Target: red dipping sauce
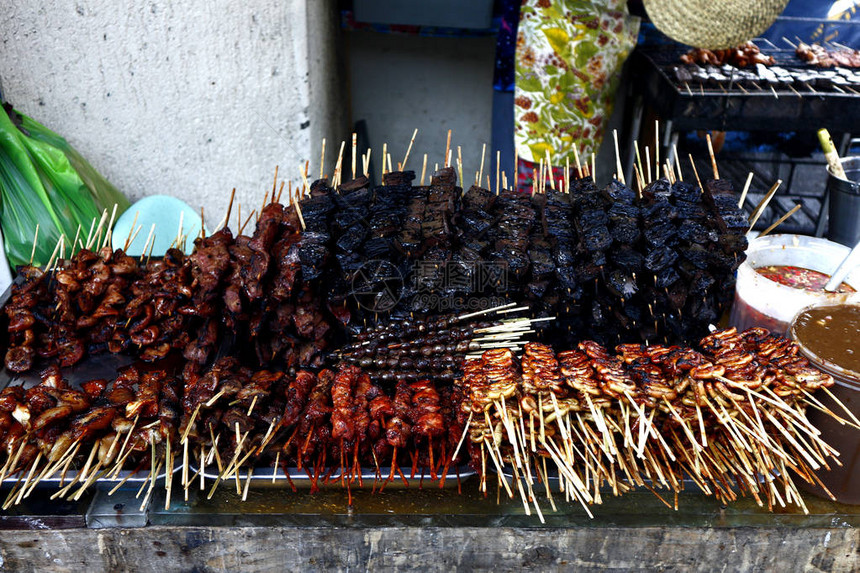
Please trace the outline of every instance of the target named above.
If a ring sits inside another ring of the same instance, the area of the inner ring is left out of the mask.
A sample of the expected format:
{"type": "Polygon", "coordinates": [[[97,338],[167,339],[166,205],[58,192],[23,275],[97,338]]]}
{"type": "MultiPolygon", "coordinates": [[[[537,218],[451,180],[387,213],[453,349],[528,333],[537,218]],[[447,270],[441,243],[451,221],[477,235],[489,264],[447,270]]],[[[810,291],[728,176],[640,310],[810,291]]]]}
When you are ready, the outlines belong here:
{"type": "MultiPolygon", "coordinates": [[[[830,279],[830,275],[817,271],[801,267],[785,265],[773,265],[756,268],[756,272],[768,279],[783,285],[798,289],[814,292],[823,292],[825,286],[830,279]]],[[[843,282],[836,291],[839,293],[851,293],[856,292],[854,288],[843,282]]]]}

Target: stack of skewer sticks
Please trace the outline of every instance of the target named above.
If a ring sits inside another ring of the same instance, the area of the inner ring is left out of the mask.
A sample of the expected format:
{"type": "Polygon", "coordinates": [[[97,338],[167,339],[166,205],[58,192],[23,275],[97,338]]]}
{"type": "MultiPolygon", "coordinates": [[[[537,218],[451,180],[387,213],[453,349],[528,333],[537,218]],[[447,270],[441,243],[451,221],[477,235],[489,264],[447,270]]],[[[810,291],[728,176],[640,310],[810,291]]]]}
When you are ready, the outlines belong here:
{"type": "MultiPolygon", "coordinates": [[[[655,123],[655,171],[652,177],[649,147],[645,146],[646,167],[643,168],[638,142],[633,142],[635,157],[633,168],[637,185],[636,190],[640,197],[644,188],[660,177],[661,168],[665,178],[673,184],[677,181],[683,181],[683,174],[679,159],[677,147],[673,145],[670,156],[665,163],[661,166],[659,162],[660,143],[659,138],[659,119],[655,123]]],[[[777,180],[769,189],[762,199],[751,212],[749,230],[753,229],[782,183],[782,180],[777,180]]],[[[720,176],[710,132],[706,139],[714,182],[719,180],[720,176]]],[[[775,221],[762,235],[772,232],[776,227],[783,223],[795,213],[800,210],[801,206],[796,206],[775,221]]],[[[738,207],[742,208],[750,188],[754,174],[750,172],[746,180],[738,202],[738,207]]],[[[696,181],[700,189],[704,189],[693,156],[689,154],[689,161],[696,181]]],[[[617,132],[613,130],[618,173],[621,174],[622,167],[620,152],[618,144],[617,132]]],[[[623,174],[616,177],[623,183],[623,174]]]]}
{"type": "MultiPolygon", "coordinates": [[[[400,473],[404,462],[413,468],[405,475],[443,481],[456,460],[450,455],[461,431],[455,420],[458,399],[448,383],[429,382],[435,371],[418,367],[383,388],[377,376],[346,364],[338,371],[299,371],[294,378],[281,372],[243,368],[235,358],[225,357],[203,371],[186,366],[179,375],[167,369],[125,367],[114,380],[89,380],[73,388],[55,365],[42,372],[40,383],[27,390],[19,384],[0,391],[0,417],[5,423],[1,439],[5,455],[0,481],[11,476],[15,484],[5,502],[6,507],[25,499],[40,482],[59,484],[55,497],[78,498],[97,481],[116,483],[113,492],[134,476],[146,475],[139,493],[145,506],[158,480],[164,480],[169,505],[176,471],[186,499],[193,480],[199,479],[202,490],[208,476],[213,476],[209,497],[220,483],[236,479],[238,491],[245,497],[254,470],[262,462],[289,481],[287,463],[306,471],[313,488],[341,479],[349,488],[361,476],[360,467],[376,467],[374,487],[383,487],[400,473]],[[380,467],[392,467],[385,480],[380,467]],[[239,487],[239,474],[244,472],[243,487],[239,487]]],[[[507,306],[406,324],[413,334],[432,328],[437,335],[458,325],[457,345],[446,353],[445,360],[460,363],[467,355],[503,344],[518,346],[532,320],[505,318],[520,309],[507,306]]],[[[376,329],[365,343],[384,334],[376,329]]]]}
{"type": "Polygon", "coordinates": [[[55,483],[59,489],[51,497],[77,499],[96,482],[112,484],[111,494],[134,477],[141,483],[138,493],[143,510],[159,482],[166,489],[165,508],[169,508],[175,486],[182,489],[186,501],[193,486],[211,498],[219,485],[235,481],[237,493],[246,498],[254,472],[270,471],[272,481],[281,480],[295,490],[292,476],[304,472],[312,492],[326,484],[339,484],[348,491],[366,486],[367,468],[373,468],[372,489],[383,489],[395,480],[422,485],[436,482],[441,488],[452,474],[459,481],[461,458],[452,455],[463,429],[456,421],[460,398],[456,388],[424,380],[408,383],[400,380],[393,391],[385,390],[357,367],[349,366],[314,373],[302,370],[292,377],[275,371],[251,371],[224,357],[202,375],[180,379],[159,371],[144,371],[128,366],[115,381],[87,381],[79,391],[68,386],[55,368],[44,373],[41,383],[26,392],[19,386],[6,389],[0,395],[3,416],[18,422],[12,435],[4,435],[5,458],[0,477],[13,485],[2,507],[6,509],[28,497],[39,484],[55,483]],[[56,396],[60,405],[38,413],[35,409],[40,402],[56,396]]]}
{"type": "MultiPolygon", "coordinates": [[[[678,329],[666,325],[667,321],[703,317],[713,308],[719,313],[721,301],[710,301],[710,292],[696,292],[694,297],[682,295],[693,279],[698,290],[707,289],[707,283],[722,284],[720,276],[726,266],[733,268],[742,261],[743,240],[732,240],[734,250],[718,260],[720,269],[711,269],[716,263],[707,261],[699,248],[702,244],[708,249],[715,244],[711,237],[726,233],[712,213],[713,206],[705,205],[711,194],[677,184],[666,188],[667,179],[653,180],[657,175],[650,167],[650,154],[645,154],[649,165],[647,171],[645,197],[636,198],[631,192],[614,182],[601,191],[587,179],[571,181],[569,177],[552,177],[552,157],[547,153],[535,187],[546,193],[533,196],[532,202],[506,189],[497,200],[489,184],[486,190],[474,187],[465,192],[453,211],[447,207],[451,193],[463,190],[443,187],[452,185],[449,178],[434,175],[434,185],[443,192],[431,190],[443,199],[432,206],[421,194],[413,201],[420,216],[433,208],[441,223],[437,232],[424,220],[414,216],[421,224],[417,231],[416,252],[471,261],[475,259],[512,263],[509,256],[499,257],[512,244],[517,247],[518,257],[527,265],[532,258],[536,261],[552,256],[557,280],[546,280],[546,273],[554,270],[547,264],[541,276],[526,274],[521,278],[522,287],[544,293],[543,300],[560,300],[552,306],[535,310],[535,303],[518,294],[515,299],[531,305],[536,317],[554,315],[579,320],[570,312],[590,306],[591,298],[602,297],[599,314],[607,317],[623,311],[626,315],[613,324],[623,324],[628,333],[615,339],[601,338],[606,343],[634,340],[658,340],[678,329]],[[495,231],[493,221],[512,217],[517,216],[519,228],[503,227],[504,233],[495,231]],[[460,250],[435,248],[442,242],[452,242],[452,236],[465,245],[460,250]],[[633,307],[647,308],[655,320],[647,326],[633,307]],[[661,240],[670,246],[678,235],[685,241],[667,249],[660,245],[661,240]],[[639,231],[644,227],[645,241],[638,241],[639,231]],[[673,256],[680,262],[676,271],[671,263],[673,256]],[[666,196],[671,204],[669,209],[663,209],[666,196]],[[641,248],[646,242],[660,248],[641,248]],[[660,218],[665,210],[670,220],[664,221],[660,218]],[[687,242],[692,245],[688,255],[686,250],[687,242]],[[571,271],[562,277],[559,273],[564,270],[571,271]],[[703,204],[704,210],[690,203],[703,204]],[[689,261],[698,270],[690,270],[689,261]],[[671,215],[675,209],[681,216],[671,215]],[[609,223],[603,223],[608,215],[609,223]]],[[[380,252],[378,242],[384,239],[386,243],[399,242],[402,248],[403,235],[392,222],[389,210],[401,210],[400,221],[405,227],[409,223],[402,218],[402,195],[408,191],[402,183],[410,174],[401,172],[386,175],[402,182],[371,189],[364,175],[352,181],[330,188],[324,179],[309,185],[307,177],[310,165],[306,162],[301,171],[302,184],[294,188],[288,183],[286,206],[277,206],[285,187],[282,181],[278,190],[277,168],[274,181],[264,194],[263,208],[242,216],[242,204],[238,205],[237,225],[240,235],[255,214],[265,213],[251,237],[233,237],[227,226],[233,209],[235,192],[231,194],[227,214],[209,238],[202,230],[194,254],[176,260],[177,269],[166,269],[181,276],[190,275],[188,284],[184,283],[180,293],[191,291],[191,298],[208,302],[220,299],[221,289],[243,288],[250,289],[248,285],[227,285],[248,276],[255,277],[260,271],[251,260],[255,252],[263,252],[281,244],[298,245],[303,274],[310,267],[316,277],[344,276],[348,287],[356,267],[361,267],[361,252],[373,248],[375,254],[380,252]],[[205,293],[195,293],[195,287],[209,282],[194,279],[214,272],[213,281],[219,286],[205,293]],[[215,261],[222,256],[231,256],[230,265],[207,267],[207,261],[215,261]],[[274,224],[291,229],[281,237],[270,233],[274,224]],[[357,221],[350,229],[340,225],[340,220],[357,221]],[[315,256],[306,266],[304,251],[315,256]],[[312,226],[307,234],[298,230],[307,228],[308,217],[312,226]],[[381,231],[376,231],[377,218],[381,231]]],[[[129,280],[140,277],[134,284],[152,282],[152,273],[163,274],[158,262],[150,268],[149,261],[154,245],[155,227],[150,227],[140,261],[142,267],[132,272],[129,280]]],[[[334,301],[344,309],[348,308],[344,281],[326,282],[323,286],[305,281],[292,291],[320,293],[330,285],[339,292],[329,292],[326,303],[331,309],[334,301]]],[[[106,211],[97,225],[95,220],[85,240],[72,241],[80,247],[68,257],[77,257],[88,244],[91,248],[106,245],[104,240],[96,241],[109,218],[106,211]]],[[[118,311],[117,325],[106,325],[114,333],[139,326],[129,311],[140,307],[133,304],[104,310],[111,313],[118,311]]],[[[269,276],[275,273],[296,277],[294,252],[284,257],[269,257],[269,276]],[[289,268],[281,269],[283,263],[294,265],[289,268]]],[[[80,263],[62,258],[66,243],[62,239],[56,246],[52,266],[63,271],[80,263]]],[[[36,353],[33,348],[17,348],[19,338],[25,342],[33,339],[24,331],[15,335],[11,350],[25,358],[36,353]]],[[[403,248],[382,251],[381,258],[403,264],[403,248]]],[[[342,143],[335,167],[336,179],[340,178],[346,141],[342,143]]],[[[575,153],[575,174],[586,175],[592,170],[582,164],[575,153]]],[[[61,307],[64,294],[49,292],[52,307],[61,307]]],[[[180,225],[173,244],[184,244],[188,239],[180,225]]],[[[161,336],[154,355],[161,355],[164,343],[179,344],[178,340],[168,341],[161,336]]],[[[101,265],[87,254],[84,258],[93,272],[101,265]]],[[[143,228],[138,224],[126,240],[128,244],[143,228]]],[[[113,346],[123,349],[128,347],[125,335],[113,346]]],[[[350,309],[358,325],[364,320],[360,312],[350,309]]],[[[110,268],[115,266],[109,260],[112,255],[98,251],[110,268]]],[[[18,362],[22,370],[26,370],[31,360],[23,359],[18,362]]],[[[70,365],[74,357],[83,357],[83,353],[73,352],[65,365],[70,365]]],[[[207,335],[196,324],[186,330],[207,335]]],[[[576,333],[577,324],[566,324],[567,332],[576,333]]],[[[400,167],[407,164],[411,152],[408,148],[400,167]]],[[[191,309],[179,313],[184,324],[191,309]]],[[[32,333],[38,338],[40,334],[38,323],[32,333]]],[[[516,269],[510,276],[517,277],[524,274],[516,269]]],[[[341,314],[335,320],[349,320],[348,316],[341,314]]],[[[681,169],[674,148],[675,166],[681,169]]],[[[495,172],[500,172],[498,152],[495,172]]],[[[84,348],[93,347],[83,338],[84,348]]],[[[483,175],[483,160],[477,176],[483,175]]],[[[408,257],[415,265],[415,257],[410,253],[408,257]]],[[[320,163],[326,161],[324,148],[320,163]]],[[[664,172],[671,172],[670,166],[664,166],[664,172]]],[[[350,155],[359,156],[355,147],[350,155]]],[[[655,140],[655,148],[660,149],[660,142],[655,140]]],[[[715,177],[719,176],[713,159],[715,177]]],[[[201,311],[213,305],[201,305],[201,311]]],[[[12,365],[7,353],[7,367],[12,365]]],[[[697,326],[695,337],[701,335],[697,326]]],[[[588,332],[589,338],[599,336],[588,332]]],[[[445,152],[451,152],[449,142],[445,152]]],[[[121,295],[130,298],[120,288],[121,295]]],[[[105,341],[99,339],[96,348],[105,341]]],[[[365,164],[370,160],[365,153],[365,164]]],[[[501,172],[502,182],[507,177],[501,172]]],[[[338,323],[328,320],[329,325],[338,323]]],[[[113,320],[109,315],[106,322],[113,320]]]]}
{"type": "MultiPolygon", "coordinates": [[[[241,470],[252,467],[274,451],[274,467],[283,467],[292,456],[297,466],[312,469],[314,484],[334,475],[350,475],[344,483],[352,483],[356,472],[344,468],[359,466],[342,462],[340,474],[322,473],[324,467],[338,467],[324,461],[350,454],[338,442],[333,445],[325,437],[323,446],[315,445],[314,458],[308,457],[313,442],[312,433],[299,432],[297,422],[287,425],[278,416],[279,405],[262,412],[268,400],[276,404],[293,390],[306,398],[312,389],[322,384],[318,396],[330,402],[320,405],[322,414],[306,424],[306,431],[314,430],[325,436],[335,433],[331,418],[332,399],[331,392],[326,396],[326,376],[316,375],[308,388],[294,388],[298,381],[264,370],[244,370],[237,364],[211,363],[211,355],[204,354],[203,362],[185,369],[180,377],[163,372],[158,376],[132,371],[123,374],[107,388],[99,381],[89,381],[89,390],[75,390],[63,383],[61,376],[54,374],[44,377],[37,390],[24,392],[20,386],[5,389],[0,397],[2,418],[9,422],[2,439],[2,448],[6,456],[0,475],[0,479],[16,476],[16,484],[3,505],[8,506],[28,496],[39,483],[60,475],[61,489],[56,495],[78,497],[98,479],[118,480],[117,487],[136,473],[149,471],[145,486],[141,488],[144,504],[150,498],[160,472],[165,472],[165,486],[171,493],[173,484],[173,469],[177,467],[177,457],[182,457],[181,485],[187,492],[193,478],[199,477],[202,488],[207,474],[206,467],[218,466],[218,481],[232,479],[238,481],[241,470]],[[236,398],[247,383],[254,386],[254,376],[263,376],[262,384],[267,390],[236,398]],[[213,387],[186,404],[189,386],[200,384],[202,380],[213,387]],[[220,407],[219,415],[206,422],[205,412],[220,407]],[[240,417],[231,424],[222,420],[226,413],[240,417]],[[292,439],[278,442],[289,428],[293,428],[292,439]],[[224,380],[232,383],[231,390],[219,390],[224,380]],[[296,450],[299,433],[307,440],[296,450]],[[74,468],[80,468],[67,483],[66,476],[74,468]],[[215,375],[213,371],[227,371],[226,378],[215,375]]],[[[390,480],[405,457],[413,462],[413,474],[419,464],[444,477],[442,467],[455,466],[458,460],[453,447],[441,448],[441,434],[407,415],[389,416],[387,408],[383,408],[377,421],[388,437],[387,425],[391,423],[396,428],[386,442],[395,452],[377,451],[369,446],[371,438],[344,438],[354,458],[364,463],[372,462],[377,469],[391,463],[390,480]],[[414,435],[421,447],[403,438],[403,424],[423,428],[414,435]]],[[[110,282],[121,292],[132,262],[119,250],[112,253],[109,248],[113,217],[105,211],[98,222],[93,221],[85,240],[79,235],[72,241],[69,257],[78,256],[73,265],[65,262],[67,243],[62,236],[46,269],[57,271],[79,269],[75,265],[84,264],[94,268],[104,266],[112,267],[110,282]]],[[[473,353],[492,347],[501,352],[508,347],[519,350],[518,338],[530,334],[532,324],[552,318],[536,318],[497,324],[482,324],[472,328],[467,349],[473,353]]],[[[177,297],[191,287],[191,277],[201,277],[209,271],[202,266],[189,268],[180,254],[173,253],[152,268],[158,277],[173,277],[175,290],[169,294],[177,297]]],[[[277,173],[271,191],[266,190],[262,209],[252,211],[243,222],[240,212],[238,228],[242,229],[256,212],[258,219],[258,230],[264,228],[284,189],[282,182],[277,194],[277,173]]],[[[309,166],[306,162],[302,169],[302,185],[288,188],[288,203],[294,207],[297,224],[306,227],[299,202],[312,193],[307,178],[309,166]]],[[[206,237],[203,230],[199,238],[204,246],[218,245],[230,219],[233,200],[232,194],[227,214],[212,236],[206,237]]],[[[123,319],[113,326],[113,332],[133,322],[130,315],[127,322],[119,309],[120,299],[97,306],[108,316],[123,319]]],[[[552,176],[551,157],[547,157],[536,184],[542,191],[555,186],[552,176]]],[[[146,257],[145,269],[149,267],[155,233],[154,225],[149,231],[140,262],[146,257]]],[[[334,190],[340,190],[345,142],[341,147],[335,168],[334,190]]],[[[409,388],[401,391],[403,400],[427,389],[418,386],[422,379],[407,379],[409,388]]],[[[212,296],[220,295],[216,288],[209,293],[196,293],[190,303],[199,299],[209,304],[212,296]]],[[[506,176],[499,168],[499,153],[496,153],[496,194],[506,176]]],[[[577,174],[586,176],[594,171],[594,164],[582,166],[576,155],[577,174]]],[[[182,246],[187,240],[180,223],[173,245],[182,246]]],[[[342,435],[371,436],[372,420],[363,434],[340,429],[342,435]]],[[[165,315],[164,325],[185,311],[174,308],[165,315]]],[[[451,163],[452,154],[449,137],[445,152],[446,165],[451,163]]],[[[143,226],[133,227],[126,244],[130,243],[143,226]]],[[[558,184],[563,191],[570,193],[568,177],[558,184]]],[[[390,154],[384,148],[383,159],[391,173],[390,154]]],[[[171,347],[162,352],[160,345],[154,359],[162,358],[171,347]]],[[[803,459],[794,462],[789,467],[805,468],[803,459]]],[[[150,279],[137,276],[138,289],[150,279]]],[[[83,356],[81,345],[75,345],[74,356],[83,356]]],[[[456,424],[451,422],[444,433],[448,438],[456,424]]],[[[543,397],[537,396],[541,413],[546,406],[543,397]]],[[[35,289],[42,288],[35,273],[32,283],[35,289]]],[[[637,412],[636,408],[624,406],[628,416],[637,412]]],[[[251,474],[248,470],[244,491],[246,496],[251,474]]],[[[369,150],[363,160],[365,165],[370,164],[369,150]]],[[[199,261],[210,256],[197,251],[199,261]]],[[[422,181],[427,163],[425,154],[422,170],[422,181]]],[[[304,414],[308,405],[304,403],[298,414],[304,414]]],[[[625,487],[614,479],[614,489],[625,487]]],[[[455,395],[448,398],[450,406],[457,400],[455,395]]],[[[409,153],[408,149],[400,168],[405,166],[409,153]]],[[[609,429],[611,424],[601,423],[601,429],[609,429]]],[[[652,435],[649,422],[646,440],[652,435]]],[[[484,158],[477,179],[481,180],[484,158]]],[[[364,373],[375,384],[373,374],[364,373]]],[[[575,430],[565,427],[568,436],[575,430]]],[[[646,177],[651,178],[650,162],[646,177]]],[[[352,156],[356,156],[354,138],[352,156]]],[[[743,438],[743,429],[735,433],[743,438]]],[[[541,474],[535,465],[535,475],[541,474]]],[[[454,442],[461,436],[457,431],[454,442]]],[[[352,399],[359,399],[353,391],[352,399]]],[[[774,413],[779,420],[780,411],[774,413]]]]}
{"type": "Polygon", "coordinates": [[[521,317],[509,318],[512,314],[527,311],[528,307],[510,303],[460,315],[443,315],[427,318],[413,318],[385,323],[364,329],[356,334],[355,340],[334,352],[338,360],[361,367],[376,382],[393,383],[399,380],[414,381],[427,378],[449,383],[461,375],[460,366],[462,359],[478,357],[487,349],[502,347],[521,350],[528,335],[533,335],[537,324],[552,321],[556,317],[527,318],[521,317]]]}
{"type": "MultiPolygon", "coordinates": [[[[669,157],[661,165],[660,158],[659,121],[655,121],[654,162],[652,170],[650,147],[645,145],[645,164],[643,164],[638,141],[634,141],[635,162],[633,167],[637,193],[641,194],[645,187],[663,176],[671,183],[684,180],[677,148],[673,147],[669,157]]],[[[556,183],[553,176],[554,163],[547,149],[545,157],[537,158],[538,168],[534,176],[533,193],[554,189],[570,193],[570,179],[596,178],[595,155],[581,163],[577,144],[572,149],[575,161],[575,170],[566,159],[563,175],[556,183]]],[[[86,239],[77,235],[69,245],[62,236],[51,262],[55,263],[64,258],[62,249],[69,248],[72,254],[78,249],[93,249],[110,245],[110,235],[116,213],[115,205],[111,215],[106,209],[98,221],[94,220],[86,239]]],[[[296,207],[301,218],[300,201],[310,195],[309,170],[311,162],[305,161],[299,168],[300,180],[293,192],[293,182],[290,181],[286,204],[296,207]]],[[[371,149],[359,155],[357,135],[353,132],[351,140],[351,168],[353,182],[358,177],[369,177],[371,149]]],[[[499,193],[501,189],[507,189],[509,181],[516,186],[517,176],[509,180],[505,171],[501,170],[501,154],[496,151],[495,183],[487,180],[487,188],[499,193]]],[[[345,182],[343,176],[343,157],[347,142],[342,140],[335,163],[331,185],[337,191],[345,182]]],[[[279,193],[277,166],[270,198],[268,190],[264,195],[262,207],[271,202],[279,202],[286,182],[281,180],[279,193]]],[[[772,198],[781,181],[777,181],[753,212],[753,225],[772,198]]],[[[617,168],[615,179],[625,184],[617,132],[613,131],[617,168]]],[[[240,203],[236,228],[241,232],[252,218],[259,219],[262,209],[253,209],[243,222],[240,203]]],[[[474,184],[480,186],[483,180],[487,146],[483,143],[479,168],[476,172],[474,184]]],[[[398,170],[404,172],[418,132],[415,128],[410,139],[403,161],[397,163],[398,170]]],[[[382,174],[392,171],[388,143],[384,143],[382,155],[382,174]]],[[[453,152],[451,145],[452,131],[448,129],[443,166],[450,166],[453,152]]],[[[142,228],[135,215],[124,250],[133,242],[142,228]]],[[[326,140],[322,139],[319,179],[326,179],[326,140]]],[[[709,133],[707,140],[714,181],[720,178],[709,133]]],[[[173,245],[184,250],[189,236],[182,234],[182,221],[173,245]]],[[[216,227],[216,231],[227,226],[236,190],[232,190],[227,215],[216,227]]],[[[460,181],[464,181],[461,149],[458,145],[457,164],[460,181]]],[[[421,170],[420,185],[425,184],[428,159],[425,153],[421,170]]],[[[738,206],[743,205],[752,177],[751,172],[738,206]]],[[[152,242],[154,229],[151,230],[143,249],[145,255],[152,242]]],[[[701,180],[691,157],[691,167],[701,189],[701,180]]],[[[201,210],[201,235],[205,234],[205,228],[201,210]]],[[[518,164],[518,150],[516,150],[514,165],[518,164]]],[[[37,231],[34,237],[34,248],[38,239],[37,231]]]]}
{"type": "Polygon", "coordinates": [[[805,417],[806,408],[819,409],[853,430],[860,429],[860,421],[829,391],[834,379],[810,366],[792,342],[758,327],[739,333],[733,329],[717,331],[700,341],[700,351],[680,347],[620,345],[614,355],[593,342],[581,342],[577,349],[556,353],[541,343],[527,343],[519,365],[512,351],[497,348],[466,364],[460,386],[464,398],[459,416],[466,427],[460,445],[468,449],[473,466],[480,468],[482,490],[487,491],[487,468],[495,468],[500,484],[511,498],[518,491],[528,514],[531,504],[542,519],[537,492],[540,483],[551,506],[556,507],[547,479],[554,473],[566,498],[580,503],[590,515],[589,505],[600,502],[605,487],[616,496],[636,487],[646,487],[668,506],[676,508],[687,478],[705,493],[728,503],[746,493],[767,509],[794,504],[809,513],[792,476],[826,489],[814,472],[839,463],[838,453],[821,439],[820,432],[805,417]],[[815,394],[828,394],[843,411],[833,412],[815,394]],[[674,504],[665,500],[656,490],[665,488],[675,495],[674,504]]]}
{"type": "Polygon", "coordinates": [[[2,507],[21,502],[42,482],[59,482],[55,497],[77,499],[97,481],[109,481],[115,491],[134,476],[144,476],[138,493],[143,508],[160,482],[169,508],[175,485],[187,499],[192,487],[211,497],[221,484],[233,483],[244,500],[256,471],[295,488],[291,476],[304,471],[313,490],[326,484],[341,485],[350,494],[371,473],[374,492],[397,480],[443,484],[468,459],[480,477],[478,487],[486,493],[491,473],[510,498],[519,493],[526,512],[543,518],[542,495],[555,510],[554,479],[565,500],[580,504],[589,515],[605,494],[620,495],[639,486],[650,490],[669,507],[676,507],[687,478],[705,493],[726,502],[748,494],[767,509],[794,504],[807,511],[793,476],[823,487],[815,472],[839,463],[838,456],[805,417],[806,408],[821,410],[852,429],[860,429],[860,421],[828,391],[834,380],[809,365],[792,342],[755,328],[739,334],[732,329],[715,332],[700,342],[700,351],[679,347],[621,345],[615,355],[591,341],[557,354],[541,343],[526,343],[520,361],[509,348],[494,348],[464,363],[462,378],[452,386],[426,380],[398,381],[392,392],[356,366],[295,374],[242,368],[234,358],[222,358],[204,372],[172,376],[163,371],[126,367],[114,381],[92,380],[72,389],[54,367],[43,372],[41,382],[26,392],[20,385],[0,391],[0,414],[12,424],[3,439],[4,462],[0,475],[14,483],[2,507]],[[828,394],[842,411],[831,411],[815,394],[828,394]],[[657,492],[662,488],[675,495],[674,505],[657,492]]]}

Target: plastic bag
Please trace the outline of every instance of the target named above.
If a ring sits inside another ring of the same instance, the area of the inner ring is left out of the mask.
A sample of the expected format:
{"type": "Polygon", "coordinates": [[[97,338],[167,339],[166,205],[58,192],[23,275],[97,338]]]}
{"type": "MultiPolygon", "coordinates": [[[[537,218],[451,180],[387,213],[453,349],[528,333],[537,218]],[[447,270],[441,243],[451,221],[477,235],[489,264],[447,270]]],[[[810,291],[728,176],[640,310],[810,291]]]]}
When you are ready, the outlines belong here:
{"type": "Polygon", "coordinates": [[[114,186],[89,164],[83,156],[79,153],[62,137],[24,114],[17,113],[21,120],[20,129],[33,139],[47,144],[63,152],[70,164],[75,174],[80,178],[95,201],[99,214],[104,210],[112,211],[114,204],[118,205],[117,210],[117,217],[130,206],[129,200],[114,186]]]}
{"type": "Polygon", "coordinates": [[[28,152],[17,136],[17,130],[5,113],[0,113],[0,222],[4,235],[4,246],[10,264],[14,267],[27,263],[32,252],[34,264],[43,265],[47,263],[62,232],[62,224],[50,206],[44,187],[28,152]],[[40,229],[39,240],[35,247],[36,251],[31,251],[37,224],[40,229]]]}
{"type": "Polygon", "coordinates": [[[33,264],[43,265],[48,262],[60,238],[64,237],[64,250],[71,254],[75,235],[84,241],[95,220],[99,219],[104,210],[112,211],[115,203],[118,215],[128,207],[128,200],[95,171],[63,138],[29,118],[18,114],[8,106],[4,106],[4,113],[0,113],[0,224],[5,236],[5,249],[10,263],[14,266],[27,264],[32,256],[33,264]],[[33,246],[33,240],[37,224],[39,228],[38,242],[33,246]]]}

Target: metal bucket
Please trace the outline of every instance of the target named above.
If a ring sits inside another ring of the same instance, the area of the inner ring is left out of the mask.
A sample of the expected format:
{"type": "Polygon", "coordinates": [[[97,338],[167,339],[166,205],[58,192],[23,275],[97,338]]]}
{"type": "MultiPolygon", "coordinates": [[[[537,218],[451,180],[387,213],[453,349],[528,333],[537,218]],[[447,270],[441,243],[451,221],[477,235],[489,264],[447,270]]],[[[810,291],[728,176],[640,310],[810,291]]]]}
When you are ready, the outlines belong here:
{"type": "Polygon", "coordinates": [[[852,247],[860,241],[860,156],[842,158],[841,162],[848,180],[834,176],[828,167],[827,193],[829,194],[829,221],[827,239],[852,247]]]}

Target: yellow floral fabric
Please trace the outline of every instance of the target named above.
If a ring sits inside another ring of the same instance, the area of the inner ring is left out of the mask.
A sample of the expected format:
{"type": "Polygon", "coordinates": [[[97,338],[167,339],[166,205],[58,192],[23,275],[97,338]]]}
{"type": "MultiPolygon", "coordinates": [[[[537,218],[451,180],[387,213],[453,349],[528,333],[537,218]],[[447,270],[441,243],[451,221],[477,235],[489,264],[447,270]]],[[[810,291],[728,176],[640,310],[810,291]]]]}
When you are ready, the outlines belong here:
{"type": "Polygon", "coordinates": [[[577,145],[581,157],[597,151],[603,136],[606,121],[611,113],[622,64],[635,44],[640,20],[627,14],[625,0],[523,0],[517,38],[515,77],[515,142],[519,157],[536,162],[550,154],[553,164],[562,165],[567,158],[573,165],[573,146],[577,145]]]}

